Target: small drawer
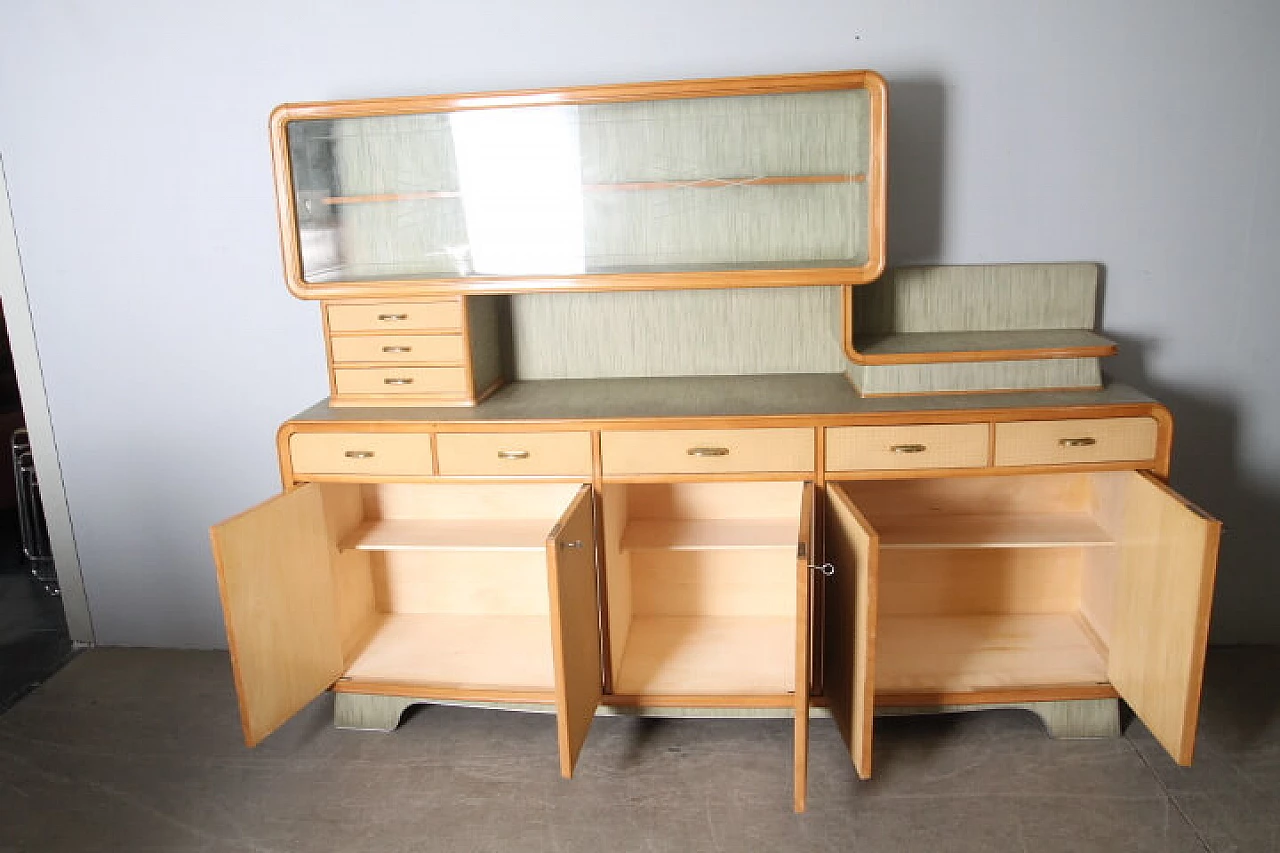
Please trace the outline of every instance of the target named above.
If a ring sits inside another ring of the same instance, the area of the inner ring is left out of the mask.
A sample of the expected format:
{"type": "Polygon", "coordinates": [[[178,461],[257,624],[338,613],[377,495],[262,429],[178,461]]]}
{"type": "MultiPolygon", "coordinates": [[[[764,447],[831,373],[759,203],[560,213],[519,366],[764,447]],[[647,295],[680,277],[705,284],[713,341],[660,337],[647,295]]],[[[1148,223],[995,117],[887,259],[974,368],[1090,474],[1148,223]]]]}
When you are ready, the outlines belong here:
{"type": "Polygon", "coordinates": [[[590,478],[592,471],[591,437],[589,432],[541,433],[451,433],[437,435],[437,447],[441,475],[468,476],[570,476],[590,478]]]}
{"type": "Polygon", "coordinates": [[[331,355],[334,363],[364,362],[369,363],[434,363],[461,364],[465,359],[466,352],[462,335],[378,335],[372,336],[331,337],[330,342],[331,355]]]}
{"type": "Polygon", "coordinates": [[[1134,417],[997,423],[995,429],[995,465],[1002,466],[1043,465],[1152,460],[1157,453],[1158,423],[1150,417],[1134,417]]]}
{"type": "Polygon", "coordinates": [[[431,330],[460,331],[462,322],[462,306],[460,297],[446,300],[398,303],[331,303],[326,305],[329,331],[334,332],[363,332],[370,331],[395,332],[404,330],[417,331],[431,330]]]}
{"type": "Polygon", "coordinates": [[[387,395],[459,398],[470,395],[465,367],[422,368],[418,367],[387,367],[383,368],[334,368],[335,393],[341,395],[387,395]]]}
{"type": "Polygon", "coordinates": [[[814,467],[814,432],[810,429],[788,428],[766,428],[731,430],[667,430],[603,432],[601,436],[602,469],[605,475],[690,473],[811,472],[814,467]]]}
{"type": "Polygon", "coordinates": [[[358,474],[393,476],[429,476],[433,474],[431,435],[427,433],[296,433],[289,437],[289,452],[295,474],[323,475],[358,474]]]}
{"type": "Polygon", "coordinates": [[[837,427],[826,429],[826,469],[830,471],[889,470],[982,467],[988,465],[990,430],[989,424],[945,424],[936,425],[874,426],[837,427]]]}

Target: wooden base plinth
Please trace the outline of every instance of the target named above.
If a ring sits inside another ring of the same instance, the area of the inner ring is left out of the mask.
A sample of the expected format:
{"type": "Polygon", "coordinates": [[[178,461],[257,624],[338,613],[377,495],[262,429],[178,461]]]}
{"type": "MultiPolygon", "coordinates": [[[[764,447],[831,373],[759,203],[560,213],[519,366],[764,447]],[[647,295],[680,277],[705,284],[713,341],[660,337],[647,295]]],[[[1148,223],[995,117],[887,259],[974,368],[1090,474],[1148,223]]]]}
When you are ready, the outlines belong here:
{"type": "MultiPolygon", "coordinates": [[[[1121,736],[1118,699],[1086,699],[1005,704],[948,705],[882,708],[875,711],[878,716],[896,716],[961,712],[1012,708],[1032,712],[1040,718],[1049,736],[1056,739],[1111,738],[1121,736]]],[[[455,705],[540,713],[554,713],[554,704],[435,701],[412,697],[346,693],[335,693],[335,727],[355,730],[389,732],[398,727],[404,711],[411,705],[422,703],[455,705]]],[[[636,706],[617,706],[603,705],[597,711],[598,716],[706,717],[729,718],[787,718],[792,716],[791,709],[782,707],[738,708],[636,706]]],[[[812,707],[810,717],[829,717],[831,712],[826,707],[812,707]]]]}
{"type": "Polygon", "coordinates": [[[1095,699],[1031,702],[1007,704],[949,705],[919,707],[897,707],[876,709],[879,716],[898,716],[1000,709],[1018,709],[1032,712],[1039,717],[1049,737],[1057,739],[1113,738],[1120,737],[1119,700],[1111,698],[1095,699]]]}

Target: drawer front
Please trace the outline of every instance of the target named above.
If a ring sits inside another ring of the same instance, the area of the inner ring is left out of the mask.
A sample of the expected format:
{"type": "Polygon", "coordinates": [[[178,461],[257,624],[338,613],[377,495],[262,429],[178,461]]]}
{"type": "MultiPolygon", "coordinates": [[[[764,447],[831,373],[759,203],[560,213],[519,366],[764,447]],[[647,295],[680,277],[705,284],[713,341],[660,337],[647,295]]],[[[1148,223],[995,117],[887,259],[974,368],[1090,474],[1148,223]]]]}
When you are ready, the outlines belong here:
{"type": "Polygon", "coordinates": [[[364,395],[433,396],[456,398],[468,397],[471,392],[467,382],[466,370],[460,367],[422,368],[405,368],[388,367],[384,368],[334,368],[335,392],[340,395],[359,394],[364,395]]]}
{"type": "Polygon", "coordinates": [[[289,450],[293,469],[296,474],[363,474],[393,476],[428,476],[433,474],[431,437],[429,433],[396,434],[345,433],[296,433],[289,438],[289,450]]]}
{"type": "Polygon", "coordinates": [[[1100,462],[1143,461],[1154,459],[1157,448],[1158,424],[1154,419],[1145,417],[998,423],[995,428],[995,464],[999,466],[1044,465],[1100,462]]]}
{"type": "Polygon", "coordinates": [[[461,335],[377,335],[371,336],[332,337],[330,343],[332,360],[336,363],[364,362],[407,363],[436,363],[459,364],[465,360],[465,345],[461,335]]]}
{"type": "Polygon", "coordinates": [[[472,476],[576,476],[590,478],[592,471],[591,435],[587,432],[561,433],[475,433],[441,434],[436,437],[440,471],[441,475],[472,476]]]}
{"type": "Polygon", "coordinates": [[[827,428],[826,433],[826,469],[830,471],[883,470],[982,467],[988,465],[989,455],[990,426],[986,424],[947,424],[943,425],[869,426],[827,428]]]}
{"type": "Polygon", "coordinates": [[[368,331],[395,332],[405,330],[435,330],[460,331],[462,320],[461,298],[447,300],[405,303],[331,303],[326,306],[329,329],[333,332],[364,332],[368,331]]]}
{"type": "Polygon", "coordinates": [[[814,465],[814,432],[810,429],[768,428],[731,430],[670,430],[605,432],[601,434],[602,468],[604,475],[689,473],[812,472],[814,465]]]}

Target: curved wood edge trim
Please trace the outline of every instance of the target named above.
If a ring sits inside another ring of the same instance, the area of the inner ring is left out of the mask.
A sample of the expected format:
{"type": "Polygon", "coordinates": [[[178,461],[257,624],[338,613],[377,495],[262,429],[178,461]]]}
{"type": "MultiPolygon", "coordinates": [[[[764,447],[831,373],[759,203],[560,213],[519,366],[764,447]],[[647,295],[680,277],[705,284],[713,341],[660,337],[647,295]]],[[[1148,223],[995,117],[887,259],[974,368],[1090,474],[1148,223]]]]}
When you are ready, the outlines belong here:
{"type": "Polygon", "coordinates": [[[506,689],[456,688],[406,683],[344,679],[334,683],[331,688],[333,692],[411,697],[421,699],[436,699],[446,701],[502,702],[536,703],[555,704],[555,694],[554,689],[506,689]]]}
{"type": "Polygon", "coordinates": [[[794,695],[790,693],[775,694],[605,694],[601,705],[617,707],[665,707],[730,708],[784,708],[790,710],[794,708],[796,703],[794,695]]]}
{"type": "MultiPolygon", "coordinates": [[[[1100,384],[1084,386],[1042,387],[1022,389],[985,389],[934,391],[891,393],[871,394],[859,391],[860,396],[870,399],[889,398],[902,398],[944,396],[962,396],[984,394],[1039,392],[1097,391],[1104,387],[1100,384]]],[[[850,378],[850,382],[856,390],[857,386],[850,378]]]]}
{"type": "Polygon", "coordinates": [[[1023,704],[1031,702],[1119,698],[1119,694],[1111,684],[1097,684],[995,689],[957,692],[950,691],[890,692],[876,694],[875,701],[876,708],[909,707],[923,707],[943,705],[1023,704]]]}
{"type": "Polygon", "coordinates": [[[563,87],[509,90],[367,99],[287,103],[276,107],[272,114],[272,126],[297,120],[351,118],[465,110],[557,105],[583,105],[618,102],[677,99],[681,98],[811,92],[864,88],[874,93],[877,87],[883,92],[884,82],[878,73],[867,70],[842,70],[836,71],[698,79],[687,79],[563,87]]]}
{"type": "Polygon", "coordinates": [[[1123,460],[1121,461],[1086,463],[1080,462],[1016,466],[979,466],[958,468],[906,469],[867,469],[843,471],[826,471],[827,482],[953,478],[971,476],[993,476],[1114,471],[1149,470],[1152,466],[1152,460],[1123,460]]]}
{"type": "Polygon", "coordinates": [[[290,293],[301,299],[344,299],[396,300],[467,295],[488,295],[571,292],[597,292],[619,290],[673,290],[800,286],[827,286],[868,283],[878,278],[883,270],[883,259],[872,258],[858,267],[839,267],[608,273],[543,276],[474,276],[465,278],[384,280],[373,282],[300,282],[293,272],[289,273],[290,293]]]}
{"type": "Polygon", "coordinates": [[[858,353],[855,363],[866,365],[890,365],[944,363],[965,363],[1096,357],[1107,357],[1117,354],[1118,348],[1116,344],[1069,347],[1057,347],[971,351],[954,351],[921,353],[867,354],[856,351],[856,344],[851,342],[849,351],[858,353]]]}
{"type": "MultiPolygon", "coordinates": [[[[581,418],[551,418],[439,421],[427,419],[398,421],[381,412],[371,420],[308,420],[301,416],[286,421],[281,428],[325,432],[510,432],[763,428],[778,427],[805,428],[972,423],[1148,416],[1160,422],[1162,435],[1172,431],[1172,417],[1164,406],[1154,401],[1023,407],[1010,406],[985,409],[952,409],[932,411],[852,412],[776,414],[581,418]]],[[[1162,458],[1158,447],[1156,459],[1162,458]]]]}
{"type": "Polygon", "coordinates": [[[1174,420],[1171,412],[1163,404],[1152,404],[1149,411],[1148,415],[1157,421],[1157,443],[1155,456],[1151,470],[1162,479],[1167,481],[1170,469],[1172,446],[1174,434],[1174,420]]]}

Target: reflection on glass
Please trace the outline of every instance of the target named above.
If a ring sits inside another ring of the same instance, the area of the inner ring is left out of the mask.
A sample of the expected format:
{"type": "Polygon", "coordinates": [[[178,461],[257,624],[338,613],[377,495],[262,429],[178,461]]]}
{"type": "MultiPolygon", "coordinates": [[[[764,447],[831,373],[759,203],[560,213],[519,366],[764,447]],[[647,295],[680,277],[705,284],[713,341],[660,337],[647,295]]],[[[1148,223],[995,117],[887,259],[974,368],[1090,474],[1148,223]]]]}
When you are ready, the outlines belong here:
{"type": "Polygon", "coordinates": [[[460,275],[572,274],[585,272],[582,186],[576,106],[464,111],[449,116],[458,172],[468,245],[453,248],[460,275]]]}
{"type": "Polygon", "coordinates": [[[865,90],[645,101],[583,106],[556,105],[289,123],[289,137],[304,279],[315,282],[489,276],[859,266],[867,259],[869,136],[869,101],[865,90]]]}

